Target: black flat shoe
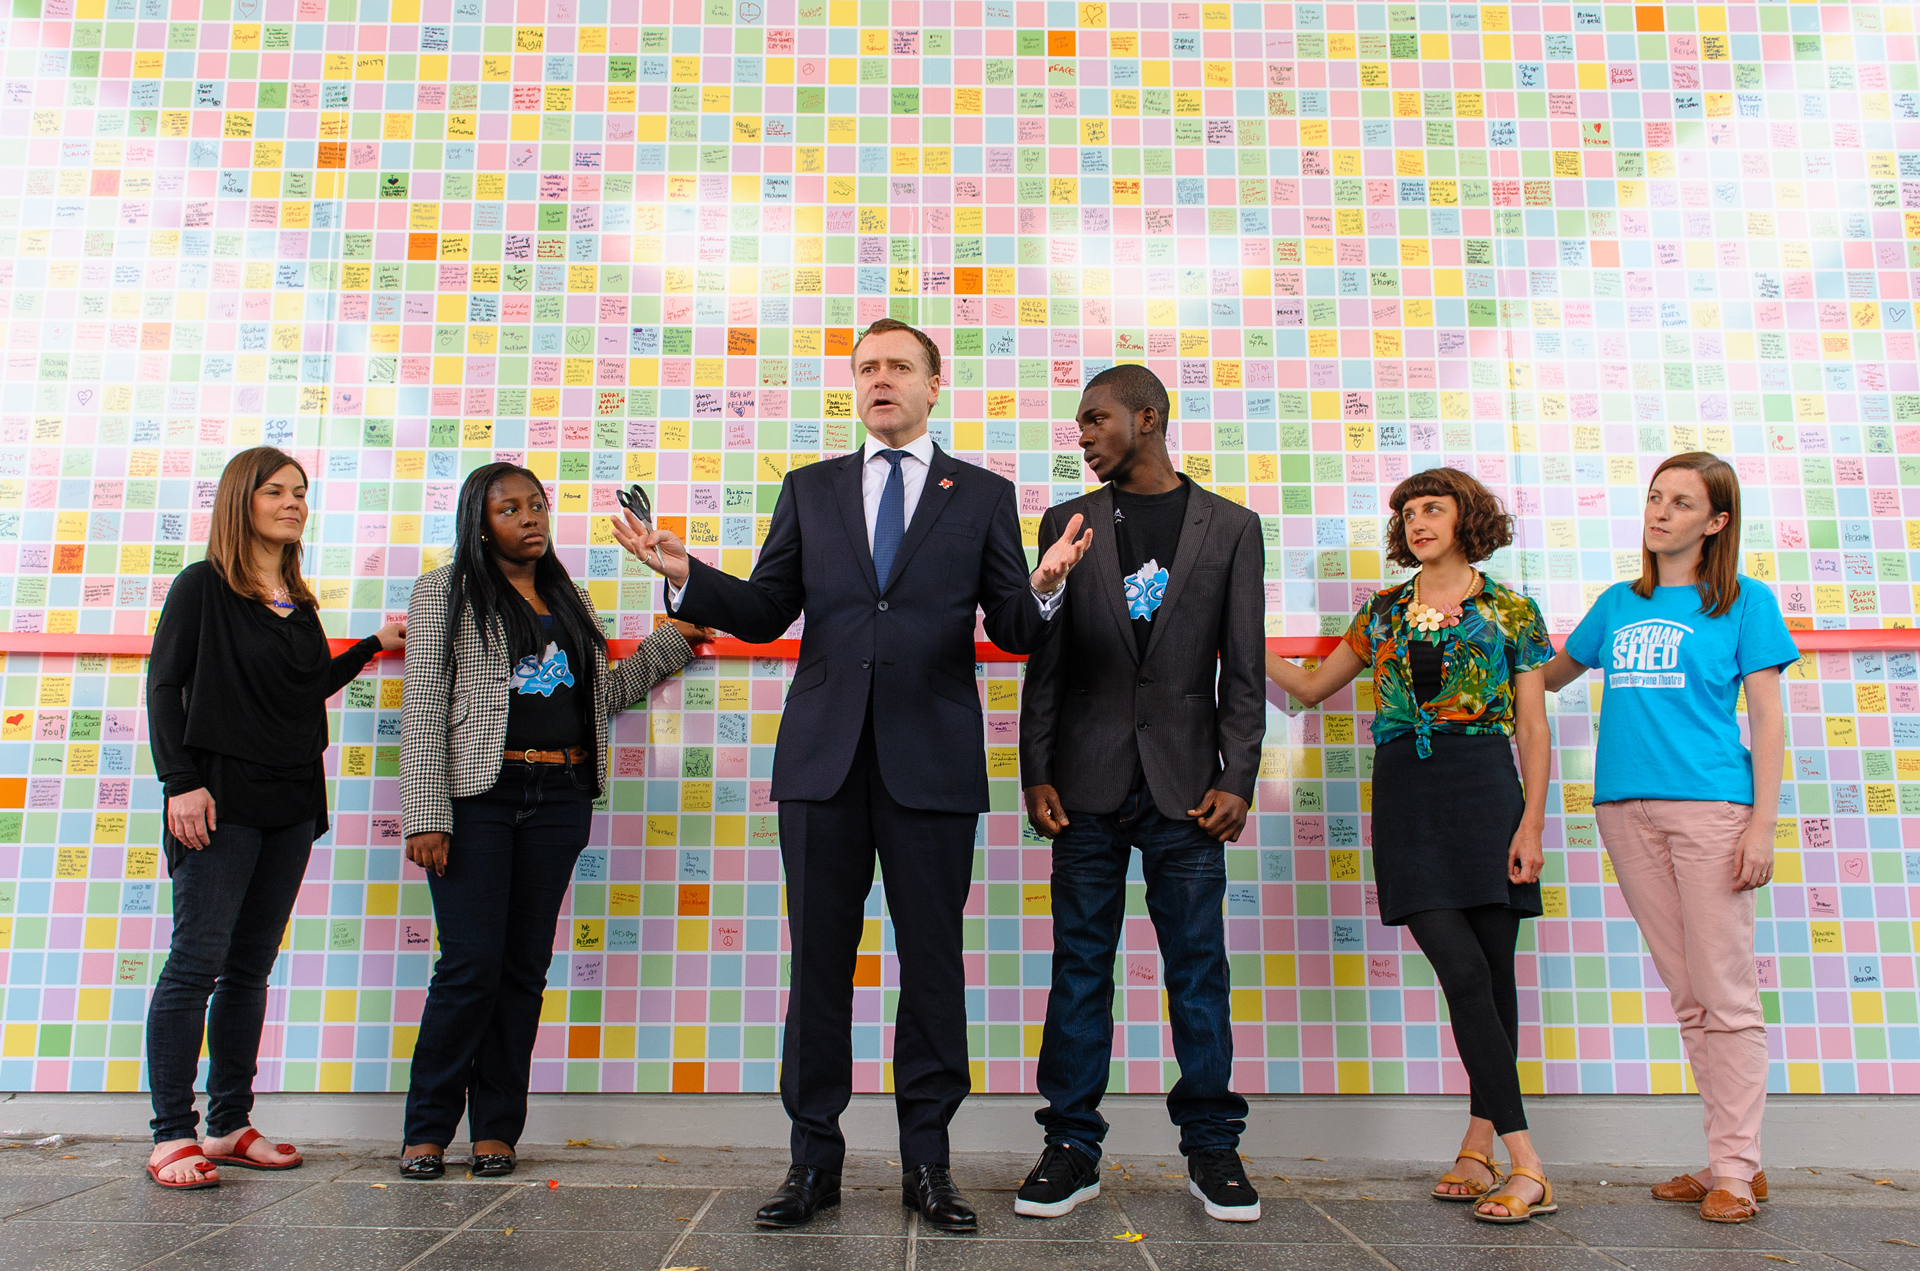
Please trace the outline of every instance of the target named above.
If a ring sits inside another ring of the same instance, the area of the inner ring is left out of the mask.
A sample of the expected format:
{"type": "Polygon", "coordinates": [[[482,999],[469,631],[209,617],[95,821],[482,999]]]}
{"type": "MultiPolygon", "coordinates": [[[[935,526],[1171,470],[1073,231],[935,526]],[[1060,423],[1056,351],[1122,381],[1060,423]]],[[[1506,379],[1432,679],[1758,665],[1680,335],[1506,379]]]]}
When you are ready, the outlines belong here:
{"type": "Polygon", "coordinates": [[[785,1180],[776,1193],[756,1212],[754,1223],[759,1226],[784,1228],[801,1226],[812,1220],[820,1209],[837,1206],[840,1202],[840,1174],[809,1167],[796,1165],[791,1167],[785,1180]]]}
{"type": "Polygon", "coordinates": [[[440,1179],[445,1174],[445,1162],[443,1154],[425,1154],[417,1156],[404,1158],[399,1163],[399,1173],[404,1179],[424,1181],[440,1179]]]}
{"type": "Polygon", "coordinates": [[[904,1206],[917,1210],[927,1223],[942,1231],[969,1232],[977,1229],[977,1215],[957,1189],[946,1166],[926,1164],[903,1171],[902,1202],[904,1206]]]}
{"type": "Polygon", "coordinates": [[[510,1175],[516,1170],[517,1157],[514,1153],[496,1154],[476,1154],[472,1157],[471,1172],[476,1177],[496,1177],[510,1175]]]}

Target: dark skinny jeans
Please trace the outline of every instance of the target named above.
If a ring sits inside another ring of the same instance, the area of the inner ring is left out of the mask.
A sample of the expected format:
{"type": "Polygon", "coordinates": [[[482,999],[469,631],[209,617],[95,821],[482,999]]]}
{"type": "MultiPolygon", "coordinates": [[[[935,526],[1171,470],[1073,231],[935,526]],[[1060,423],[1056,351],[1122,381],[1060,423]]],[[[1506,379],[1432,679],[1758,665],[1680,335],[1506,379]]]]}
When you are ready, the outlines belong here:
{"type": "Polygon", "coordinates": [[[196,1138],[199,1121],[193,1091],[204,1034],[209,1059],[207,1133],[216,1138],[249,1125],[268,981],[311,854],[314,823],[310,820],[265,829],[221,821],[204,850],[186,850],[172,874],[173,927],[168,958],[155,985],[147,1017],[146,1040],[154,1116],[151,1123],[155,1143],[196,1138]]]}
{"type": "Polygon", "coordinates": [[[472,1143],[495,1140],[514,1146],[525,1125],[531,1064],[559,910],[590,831],[593,799],[591,770],[562,765],[506,763],[495,785],[482,795],[452,800],[453,828],[445,875],[428,874],[441,952],[430,985],[412,1061],[404,1131],[406,1145],[448,1146],[465,1111],[472,1143]]]}

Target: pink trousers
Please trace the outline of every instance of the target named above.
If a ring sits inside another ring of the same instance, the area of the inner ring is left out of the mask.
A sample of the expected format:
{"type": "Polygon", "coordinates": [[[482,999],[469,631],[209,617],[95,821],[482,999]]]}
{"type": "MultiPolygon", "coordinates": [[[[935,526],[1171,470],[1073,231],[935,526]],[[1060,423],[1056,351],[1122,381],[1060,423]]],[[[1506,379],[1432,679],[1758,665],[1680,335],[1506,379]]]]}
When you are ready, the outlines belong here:
{"type": "Polygon", "coordinates": [[[1754,812],[1750,806],[1719,801],[1627,800],[1596,805],[1598,827],[1625,898],[1667,987],[1702,1100],[1711,1174],[1750,1181],[1760,1169],[1760,1136],[1768,1072],[1767,1042],[1754,957],[1755,893],[1734,891],[1735,853],[1754,812]]]}

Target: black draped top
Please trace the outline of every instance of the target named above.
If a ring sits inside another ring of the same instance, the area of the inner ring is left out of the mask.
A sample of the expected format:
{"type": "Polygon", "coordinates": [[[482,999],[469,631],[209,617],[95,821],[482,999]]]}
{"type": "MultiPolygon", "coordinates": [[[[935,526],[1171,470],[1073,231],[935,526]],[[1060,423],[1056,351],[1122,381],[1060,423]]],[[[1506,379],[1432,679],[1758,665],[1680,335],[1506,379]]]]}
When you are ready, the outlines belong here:
{"type": "MultiPolygon", "coordinates": [[[[272,827],[313,819],[316,838],[329,828],[322,757],[328,744],[325,701],[355,677],[380,647],[371,635],[334,658],[314,610],[301,606],[284,618],[259,601],[236,592],[203,560],[185,568],[170,588],[154,634],[147,683],[149,738],[155,769],[169,798],[205,787],[214,801],[216,818],[247,826],[272,827]]],[[[183,849],[163,832],[170,869],[183,849]]]]}

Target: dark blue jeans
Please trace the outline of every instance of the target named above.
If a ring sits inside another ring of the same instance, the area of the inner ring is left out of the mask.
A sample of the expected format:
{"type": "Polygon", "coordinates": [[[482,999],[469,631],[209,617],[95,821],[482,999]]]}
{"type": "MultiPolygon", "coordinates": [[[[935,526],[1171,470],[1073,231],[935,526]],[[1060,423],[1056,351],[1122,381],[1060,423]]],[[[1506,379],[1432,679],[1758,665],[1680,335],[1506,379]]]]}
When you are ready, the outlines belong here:
{"type": "Polygon", "coordinates": [[[1112,1051],[1115,959],[1125,911],[1126,878],[1132,847],[1141,850],[1147,905],[1158,937],[1180,1077],[1166,1098],[1172,1121],[1181,1128],[1181,1152],[1237,1147],[1249,1105],[1230,1089],[1232,1052],[1229,988],[1222,909],[1226,883],[1224,849],[1192,820],[1164,817],[1142,780],[1117,811],[1105,815],[1068,810],[1069,826],[1053,843],[1052,900],[1054,935],[1052,981],[1037,1073],[1037,1088],[1049,1105],[1036,1114],[1049,1142],[1069,1142],[1098,1159],[1108,1125],[1097,1109],[1108,1083],[1112,1051]]]}
{"type": "Polygon", "coordinates": [[[314,824],[310,819],[289,826],[258,828],[221,821],[204,850],[185,850],[172,874],[173,927],[169,953],[150,1000],[146,1032],[148,1074],[154,1112],[151,1124],[155,1143],[195,1138],[199,1121],[193,1090],[204,1035],[209,1061],[207,1131],[217,1138],[249,1125],[268,982],[311,853],[314,824]]]}
{"type": "Polygon", "coordinates": [[[411,1064],[404,1142],[445,1147],[453,1140],[463,1111],[467,1114],[471,1142],[494,1140],[516,1145],[525,1123],[531,1061],[554,942],[555,923],[578,856],[590,837],[593,774],[565,765],[505,764],[495,785],[485,794],[452,800],[453,827],[445,875],[428,874],[440,947],[411,1064]]]}

